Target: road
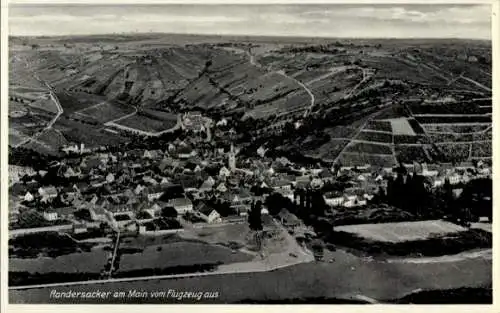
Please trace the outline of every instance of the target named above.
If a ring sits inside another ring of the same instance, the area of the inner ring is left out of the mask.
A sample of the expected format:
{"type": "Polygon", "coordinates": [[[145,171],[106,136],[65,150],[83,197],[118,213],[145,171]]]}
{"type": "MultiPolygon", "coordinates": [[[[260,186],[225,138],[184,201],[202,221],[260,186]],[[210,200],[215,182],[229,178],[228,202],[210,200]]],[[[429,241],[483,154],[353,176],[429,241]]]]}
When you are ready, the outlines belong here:
{"type": "MultiPolygon", "coordinates": [[[[289,75],[288,75],[282,70],[276,70],[269,72],[271,73],[275,73],[289,79],[293,81],[303,88],[308,94],[310,97],[310,104],[306,110],[305,109],[304,116],[302,117],[306,118],[310,113],[315,104],[315,96],[307,86],[293,77],[289,75]]],[[[250,64],[262,69],[262,65],[257,62],[254,55],[249,51],[241,49],[240,50],[248,55],[250,64]]]]}
{"type": "Polygon", "coordinates": [[[304,116],[302,117],[306,118],[309,115],[313,108],[315,104],[315,96],[307,86],[298,80],[288,75],[283,71],[273,71],[276,73],[284,77],[294,81],[296,83],[300,86],[307,92],[310,97],[310,104],[306,110],[305,109],[304,116]]]}
{"type": "MultiPolygon", "coordinates": [[[[336,164],[338,164],[339,159],[343,153],[345,150],[346,152],[347,147],[349,147],[353,141],[353,139],[352,138],[357,138],[366,126],[369,121],[371,120],[381,112],[382,111],[379,111],[372,113],[367,119],[358,129],[356,133],[352,137],[350,140],[350,141],[342,150],[336,157],[333,163],[336,164]]],[[[358,140],[356,141],[358,142],[362,142],[364,141],[358,140]]],[[[386,143],[387,144],[380,144],[383,145],[390,145],[386,143]]],[[[372,142],[365,142],[368,143],[374,143],[372,142]]]]}
{"type": "MultiPolygon", "coordinates": [[[[58,119],[62,114],[63,113],[63,109],[53,89],[48,83],[44,82],[43,83],[46,85],[49,90],[50,96],[53,102],[56,104],[58,112],[57,112],[55,117],[41,130],[35,134],[19,143],[14,147],[18,147],[27,144],[32,141],[37,139],[41,134],[47,130],[51,129],[52,127],[58,119]]],[[[43,81],[39,80],[38,75],[37,77],[35,73],[35,78],[41,82],[43,81]]]]}
{"type": "Polygon", "coordinates": [[[352,97],[354,92],[364,83],[372,77],[369,74],[369,73],[368,69],[362,68],[361,68],[363,76],[362,80],[345,96],[344,95],[344,99],[348,99],[352,97]]]}
{"type": "Polygon", "coordinates": [[[461,75],[460,77],[465,80],[485,90],[489,92],[492,92],[492,89],[472,79],[461,75]]]}
{"type": "Polygon", "coordinates": [[[158,132],[153,132],[141,130],[123,125],[115,123],[115,122],[132,116],[136,114],[137,112],[137,108],[135,108],[136,111],[132,113],[126,115],[112,121],[107,122],[103,125],[109,127],[114,127],[119,129],[127,131],[132,132],[146,136],[150,136],[155,137],[162,135],[166,133],[172,132],[180,128],[181,124],[178,120],[174,127],[158,132]]]}
{"type": "MultiPolygon", "coordinates": [[[[149,291],[174,289],[179,290],[217,290],[221,296],[212,303],[235,303],[246,299],[257,300],[280,300],[317,297],[335,298],[344,297],[349,298],[363,296],[382,301],[386,299],[395,299],[406,295],[416,289],[433,290],[467,287],[475,287],[491,285],[492,279],[492,267],[491,260],[480,257],[449,262],[425,263],[417,263],[369,261],[337,249],[329,255],[336,260],[332,263],[322,262],[303,263],[267,272],[255,272],[221,275],[210,274],[203,276],[184,275],[177,279],[163,279],[159,276],[148,279],[121,281],[115,280],[111,283],[77,285],[57,286],[43,286],[37,289],[9,288],[9,303],[18,303],[74,303],[76,299],[57,300],[49,298],[50,291],[55,288],[59,291],[117,291],[140,290],[149,291]]],[[[78,300],[79,303],[110,303],[137,302],[133,299],[114,300],[110,299],[78,300]]],[[[170,299],[154,299],[148,298],[146,302],[164,303],[170,299]]]]}
{"type": "Polygon", "coordinates": [[[115,267],[115,261],[119,245],[120,241],[120,231],[121,230],[117,229],[117,237],[115,243],[112,257],[111,264],[108,277],[111,278],[115,267]]]}
{"type": "MultiPolygon", "coordinates": [[[[137,107],[134,107],[134,112],[131,113],[117,118],[113,120],[109,121],[104,124],[106,126],[117,125],[114,123],[123,119],[125,119],[134,115],[138,112],[138,111],[137,107]]],[[[100,105],[100,104],[101,103],[97,104],[100,105]]]]}
{"type": "Polygon", "coordinates": [[[352,69],[360,69],[360,67],[359,66],[351,65],[348,65],[344,66],[334,67],[330,68],[329,72],[323,75],[317,77],[311,80],[306,82],[306,85],[310,85],[316,82],[327,78],[333,75],[338,74],[345,71],[352,69]]]}

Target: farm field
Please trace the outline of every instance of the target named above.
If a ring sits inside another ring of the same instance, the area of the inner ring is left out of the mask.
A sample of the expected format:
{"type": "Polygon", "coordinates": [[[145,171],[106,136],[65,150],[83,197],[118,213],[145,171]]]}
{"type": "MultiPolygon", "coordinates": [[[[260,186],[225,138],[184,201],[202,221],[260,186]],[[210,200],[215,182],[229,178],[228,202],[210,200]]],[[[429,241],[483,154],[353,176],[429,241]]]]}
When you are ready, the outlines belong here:
{"type": "Polygon", "coordinates": [[[393,137],[390,133],[378,132],[371,131],[367,130],[362,130],[359,134],[355,139],[358,140],[368,141],[382,143],[392,143],[393,139],[393,137]]]}
{"type": "Polygon", "coordinates": [[[412,127],[411,126],[407,119],[403,118],[399,118],[395,119],[390,119],[389,122],[390,122],[392,127],[392,131],[394,135],[401,135],[414,136],[415,134],[412,127]]]}
{"type": "Polygon", "coordinates": [[[188,242],[176,242],[174,243],[145,247],[143,251],[138,253],[129,254],[125,252],[121,255],[120,265],[118,273],[145,269],[165,268],[179,266],[186,266],[202,264],[220,264],[249,261],[253,256],[239,252],[233,253],[231,249],[224,247],[204,243],[188,242]]]}
{"type": "Polygon", "coordinates": [[[194,228],[184,232],[180,233],[180,237],[188,239],[195,239],[212,244],[216,244],[227,245],[232,242],[238,245],[244,246],[247,245],[247,241],[250,230],[249,226],[245,222],[240,224],[230,224],[212,227],[208,227],[194,228]]]}
{"type": "Polygon", "coordinates": [[[98,147],[102,145],[114,145],[124,143],[129,140],[127,138],[117,134],[113,134],[109,132],[105,132],[102,127],[91,127],[87,124],[61,117],[57,121],[54,125],[55,128],[61,132],[68,142],[77,143],[84,143],[88,147],[98,147]]]}
{"type": "Polygon", "coordinates": [[[109,121],[114,120],[134,112],[134,108],[131,106],[117,102],[100,102],[100,103],[82,110],[75,112],[74,115],[76,118],[80,118],[93,120],[99,123],[105,123],[109,121]]]}
{"type": "Polygon", "coordinates": [[[154,118],[144,114],[137,113],[113,123],[115,124],[142,131],[147,132],[155,133],[170,129],[174,127],[177,123],[176,119],[167,120],[163,119],[154,118]]]}
{"type": "Polygon", "coordinates": [[[48,124],[52,117],[47,115],[45,112],[40,112],[36,113],[35,109],[30,109],[29,114],[20,117],[10,118],[9,123],[10,132],[15,130],[16,132],[26,136],[31,136],[37,133],[41,130],[48,124]]]}
{"type": "Polygon", "coordinates": [[[346,147],[345,152],[357,153],[376,154],[391,155],[392,151],[389,145],[377,144],[365,143],[355,142],[351,142],[351,144],[346,147]]]}
{"type": "Polygon", "coordinates": [[[457,124],[453,125],[441,124],[428,124],[423,127],[429,133],[454,133],[459,134],[478,133],[486,131],[492,127],[490,124],[477,124],[463,125],[457,124]]]}
{"type": "Polygon", "coordinates": [[[40,99],[36,101],[29,103],[29,107],[40,110],[45,111],[54,115],[58,113],[58,109],[56,103],[50,98],[46,98],[48,99],[40,99]]]}
{"type": "Polygon", "coordinates": [[[335,228],[335,231],[347,232],[355,234],[361,237],[377,241],[388,242],[400,242],[425,239],[434,236],[464,231],[467,229],[465,228],[448,222],[437,220],[432,221],[399,222],[393,223],[368,224],[356,225],[349,225],[339,226],[335,228]]]}
{"type": "Polygon", "coordinates": [[[471,115],[467,116],[453,115],[446,116],[432,115],[427,115],[423,116],[416,116],[415,118],[419,123],[424,124],[455,124],[468,123],[483,124],[487,123],[491,124],[492,120],[491,116],[481,115],[471,115]]]}
{"type": "Polygon", "coordinates": [[[316,149],[306,153],[306,155],[316,158],[320,158],[326,160],[334,160],[349,142],[349,140],[337,139],[333,139],[328,142],[320,147],[316,149]]]}
{"type": "Polygon", "coordinates": [[[471,152],[471,157],[486,158],[491,158],[492,156],[492,143],[491,141],[489,142],[472,143],[471,152]]]}
{"type": "Polygon", "coordinates": [[[63,114],[68,116],[75,112],[82,110],[97,104],[101,103],[106,100],[104,97],[92,94],[81,92],[77,92],[62,90],[55,92],[63,109],[63,114]]]}
{"type": "Polygon", "coordinates": [[[84,252],[68,254],[52,258],[48,257],[28,258],[24,259],[18,258],[9,258],[9,272],[28,272],[33,274],[38,273],[42,274],[51,273],[77,273],[84,272],[98,273],[103,269],[109,253],[103,250],[102,247],[96,247],[89,252],[84,252]]]}
{"type": "Polygon", "coordinates": [[[363,166],[369,164],[375,166],[388,167],[392,167],[397,165],[396,160],[392,154],[384,155],[376,155],[367,153],[351,152],[344,152],[339,155],[338,162],[344,166],[363,166]]]}
{"type": "Polygon", "coordinates": [[[398,161],[405,163],[411,163],[415,161],[418,162],[422,162],[426,163],[432,161],[431,155],[429,151],[432,148],[422,145],[417,146],[413,146],[395,145],[395,151],[398,161]]]}
{"type": "MultiPolygon", "coordinates": [[[[458,114],[462,115],[467,114],[473,115],[491,113],[491,108],[481,106],[477,103],[473,102],[455,102],[453,103],[442,103],[438,105],[427,105],[411,106],[411,110],[413,115],[439,115],[458,114]]],[[[491,103],[488,104],[491,105],[491,103]]]]}
{"type": "Polygon", "coordinates": [[[227,95],[220,92],[219,88],[215,86],[211,83],[210,79],[206,76],[202,76],[191,84],[186,87],[183,91],[178,94],[174,100],[174,102],[182,107],[191,108],[198,108],[203,110],[207,110],[221,105],[228,99],[227,95]]]}
{"type": "Polygon", "coordinates": [[[390,121],[384,120],[370,120],[366,125],[365,129],[368,130],[381,131],[385,132],[392,133],[392,124],[390,121]]]}

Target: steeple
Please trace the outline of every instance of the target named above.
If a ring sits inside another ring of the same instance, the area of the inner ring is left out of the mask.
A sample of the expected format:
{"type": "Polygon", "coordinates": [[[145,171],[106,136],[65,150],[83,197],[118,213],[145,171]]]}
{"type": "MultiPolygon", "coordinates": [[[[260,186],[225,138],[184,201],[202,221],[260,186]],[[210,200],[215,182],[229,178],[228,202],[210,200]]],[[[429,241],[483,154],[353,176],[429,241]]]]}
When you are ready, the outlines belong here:
{"type": "Polygon", "coordinates": [[[231,144],[230,153],[229,151],[228,160],[228,166],[230,171],[234,171],[236,168],[236,158],[233,144],[231,144]]]}

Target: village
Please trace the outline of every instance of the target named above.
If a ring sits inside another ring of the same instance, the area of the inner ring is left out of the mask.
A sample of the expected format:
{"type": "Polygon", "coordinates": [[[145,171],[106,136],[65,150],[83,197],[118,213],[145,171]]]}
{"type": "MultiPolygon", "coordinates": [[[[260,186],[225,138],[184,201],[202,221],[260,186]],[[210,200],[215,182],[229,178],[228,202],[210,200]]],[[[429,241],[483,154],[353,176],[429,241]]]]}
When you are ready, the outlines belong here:
{"type": "MultiPolygon", "coordinates": [[[[241,156],[239,147],[226,143],[223,148],[202,144],[207,142],[199,135],[199,131],[206,131],[203,125],[212,125],[198,117],[199,123],[182,123],[192,127],[188,130],[194,135],[182,140],[176,139],[163,149],[153,150],[145,149],[111,152],[104,148],[88,149],[83,144],[64,147],[67,157],[47,165],[46,170],[36,170],[10,165],[10,226],[18,232],[48,229],[71,229],[77,232],[83,232],[102,222],[124,230],[155,234],[183,227],[180,223],[155,223],[163,213],[199,224],[246,223],[248,213],[257,202],[264,203],[268,195],[277,193],[295,203],[299,203],[299,191],[309,189],[319,190],[328,207],[359,208],[365,206],[382,190],[386,190],[388,179],[397,175],[395,168],[384,168],[367,165],[358,167],[332,166],[303,166],[293,163],[285,157],[271,158],[265,156],[265,151],[261,146],[255,156],[241,156]],[[327,188],[339,180],[350,183],[348,188],[327,188]]],[[[462,190],[462,185],[474,179],[491,177],[491,166],[479,161],[456,164],[403,164],[409,173],[425,177],[427,187],[431,189],[440,187],[447,183],[453,186],[454,195],[459,196],[462,190]]],[[[288,224],[300,223],[300,219],[287,211],[288,224]]],[[[221,120],[214,127],[227,125],[227,121],[221,120]]],[[[264,204],[261,210],[262,215],[269,214],[264,204]]],[[[229,135],[216,129],[221,138],[229,135]]]]}

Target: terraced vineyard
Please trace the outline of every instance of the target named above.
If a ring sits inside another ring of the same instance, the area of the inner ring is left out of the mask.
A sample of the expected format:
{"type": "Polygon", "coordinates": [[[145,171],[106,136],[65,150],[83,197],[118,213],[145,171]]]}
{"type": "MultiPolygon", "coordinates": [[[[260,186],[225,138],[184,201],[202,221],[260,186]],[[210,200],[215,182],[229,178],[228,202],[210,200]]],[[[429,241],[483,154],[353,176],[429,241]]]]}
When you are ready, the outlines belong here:
{"type": "Polygon", "coordinates": [[[491,84],[481,73],[488,73],[488,68],[483,64],[447,61],[450,47],[436,41],[414,50],[409,42],[391,43],[386,46],[374,41],[344,43],[326,40],[320,44],[298,44],[288,45],[248,40],[238,44],[225,42],[211,44],[195,42],[183,45],[144,45],[133,42],[122,43],[108,49],[74,48],[68,48],[59,42],[33,38],[45,47],[41,50],[18,49],[10,60],[11,87],[20,96],[12,111],[24,116],[28,101],[34,113],[13,120],[10,136],[13,143],[27,142],[41,128],[55,118],[51,125],[65,138],[61,142],[100,145],[121,142],[128,131],[143,135],[163,131],[174,126],[176,122],[133,113],[145,109],[158,109],[175,114],[196,110],[208,116],[227,117],[243,125],[252,136],[263,135],[271,142],[281,133],[286,125],[309,125],[307,131],[317,137],[310,140],[300,134],[279,143],[285,151],[291,148],[319,159],[358,165],[367,161],[387,166],[412,159],[412,155],[428,162],[443,161],[451,152],[460,159],[486,157],[491,147],[491,131],[472,130],[465,127],[491,126],[491,92],[487,90],[491,84]],[[54,99],[38,100],[38,94],[46,94],[53,87],[61,108],[56,107],[54,99]],[[337,125],[354,131],[348,134],[336,134],[332,131],[337,125]],[[94,138],[82,133],[85,125],[93,125],[94,138]],[[419,105],[401,105],[408,98],[420,99],[419,105]],[[436,54],[429,46],[446,53],[436,54]],[[387,108],[399,108],[388,113],[387,108]],[[119,133],[104,131],[111,128],[119,133]],[[73,126],[76,134],[69,134],[73,126]]]}

